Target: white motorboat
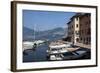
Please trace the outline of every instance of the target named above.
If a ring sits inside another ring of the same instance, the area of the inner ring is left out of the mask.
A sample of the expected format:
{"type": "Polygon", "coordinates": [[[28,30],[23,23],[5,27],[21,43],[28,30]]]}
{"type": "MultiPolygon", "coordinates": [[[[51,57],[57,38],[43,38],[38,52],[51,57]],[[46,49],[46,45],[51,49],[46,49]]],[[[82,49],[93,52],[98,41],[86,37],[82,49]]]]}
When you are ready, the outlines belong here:
{"type": "Polygon", "coordinates": [[[48,54],[56,54],[68,52],[68,50],[66,48],[70,46],[69,44],[58,44],[56,45],[50,45],[48,50],[47,51],[48,54]]]}
{"type": "Polygon", "coordinates": [[[51,60],[62,60],[64,56],[62,54],[66,53],[67,51],[68,53],[67,47],[70,47],[72,45],[70,44],[66,43],[68,44],[62,43],[54,43],[49,45],[49,49],[47,51],[47,57],[51,60]]]}
{"type": "Polygon", "coordinates": [[[60,54],[58,55],[52,55],[50,56],[50,60],[62,60],[63,59],[60,54]]]}
{"type": "Polygon", "coordinates": [[[35,44],[40,45],[44,43],[46,41],[41,40],[37,40],[32,43],[35,44]]]}
{"type": "Polygon", "coordinates": [[[29,41],[24,41],[23,44],[23,51],[29,49],[35,49],[33,48],[39,46],[45,42],[45,41],[42,40],[38,40],[33,42],[29,41]]]}
{"type": "Polygon", "coordinates": [[[24,41],[23,44],[23,51],[28,49],[32,49],[33,47],[33,42],[28,41],[24,41]]]}

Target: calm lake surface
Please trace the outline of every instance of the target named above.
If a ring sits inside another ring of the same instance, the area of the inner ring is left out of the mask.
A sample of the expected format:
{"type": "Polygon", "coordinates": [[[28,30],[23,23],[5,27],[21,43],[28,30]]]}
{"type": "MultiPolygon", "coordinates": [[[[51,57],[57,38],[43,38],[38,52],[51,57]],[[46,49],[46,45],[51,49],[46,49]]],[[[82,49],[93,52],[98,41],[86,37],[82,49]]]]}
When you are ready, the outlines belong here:
{"type": "Polygon", "coordinates": [[[28,54],[23,54],[23,62],[34,62],[43,61],[47,61],[46,55],[47,56],[46,50],[49,48],[47,44],[42,44],[44,45],[41,45],[36,48],[34,49],[36,50],[29,49],[31,50],[26,50],[24,51],[28,54]]]}

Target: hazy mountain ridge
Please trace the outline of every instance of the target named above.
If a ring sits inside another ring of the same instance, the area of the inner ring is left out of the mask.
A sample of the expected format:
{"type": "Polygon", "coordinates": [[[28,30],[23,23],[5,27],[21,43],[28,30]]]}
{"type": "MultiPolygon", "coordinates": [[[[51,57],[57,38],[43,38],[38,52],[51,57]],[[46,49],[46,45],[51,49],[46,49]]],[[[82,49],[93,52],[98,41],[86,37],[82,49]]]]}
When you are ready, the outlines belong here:
{"type": "Polygon", "coordinates": [[[23,27],[23,36],[28,35],[34,35],[34,30],[31,29],[26,27],[23,27]]]}
{"type": "Polygon", "coordinates": [[[65,34],[65,29],[60,27],[54,29],[43,31],[35,31],[26,27],[23,27],[23,39],[25,40],[29,40],[27,39],[32,40],[34,39],[34,33],[35,35],[35,39],[55,39],[63,37],[65,34]]]}

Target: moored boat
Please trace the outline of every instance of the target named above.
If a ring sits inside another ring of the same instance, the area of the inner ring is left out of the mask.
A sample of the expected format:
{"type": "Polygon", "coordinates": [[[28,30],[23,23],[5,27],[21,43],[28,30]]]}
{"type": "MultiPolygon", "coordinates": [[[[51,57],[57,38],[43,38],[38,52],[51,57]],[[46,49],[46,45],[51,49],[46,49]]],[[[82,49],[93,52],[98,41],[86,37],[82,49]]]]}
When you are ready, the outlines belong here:
{"type": "Polygon", "coordinates": [[[47,51],[47,56],[49,59],[50,60],[62,60],[64,56],[61,54],[67,53],[65,52],[69,52],[68,51],[66,48],[70,46],[72,44],[68,44],[56,42],[52,42],[51,44],[50,42],[49,49],[47,51]]]}
{"type": "Polygon", "coordinates": [[[31,41],[24,41],[23,44],[23,52],[24,50],[33,49],[34,51],[35,48],[41,45],[46,41],[43,40],[38,40],[34,41],[33,42],[31,41]]]}

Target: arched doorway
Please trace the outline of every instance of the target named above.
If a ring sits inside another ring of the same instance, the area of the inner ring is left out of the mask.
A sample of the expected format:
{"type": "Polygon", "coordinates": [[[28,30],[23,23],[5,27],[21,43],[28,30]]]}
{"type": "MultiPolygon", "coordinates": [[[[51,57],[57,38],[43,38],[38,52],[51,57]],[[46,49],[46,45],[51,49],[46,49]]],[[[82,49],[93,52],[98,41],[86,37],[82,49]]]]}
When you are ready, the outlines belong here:
{"type": "Polygon", "coordinates": [[[76,42],[79,42],[79,38],[76,38],[76,42]]]}

